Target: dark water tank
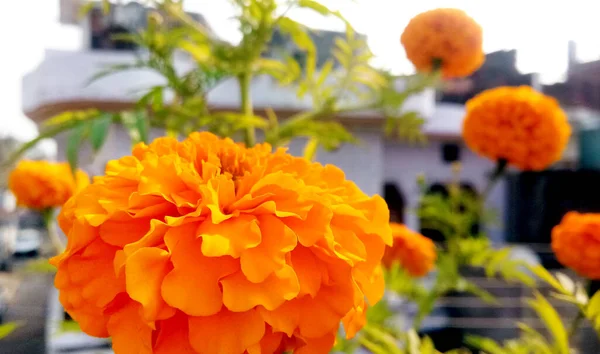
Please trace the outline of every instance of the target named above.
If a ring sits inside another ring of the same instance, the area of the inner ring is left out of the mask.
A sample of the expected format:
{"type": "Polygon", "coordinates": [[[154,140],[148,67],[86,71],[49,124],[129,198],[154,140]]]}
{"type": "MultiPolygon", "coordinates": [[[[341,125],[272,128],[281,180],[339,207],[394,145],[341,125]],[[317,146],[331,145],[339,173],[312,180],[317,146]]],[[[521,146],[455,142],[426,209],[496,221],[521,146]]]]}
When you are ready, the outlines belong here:
{"type": "MultiPolygon", "coordinates": [[[[560,222],[562,218],[568,211],[591,212],[600,212],[600,170],[588,169],[580,170],[552,170],[540,172],[527,172],[509,175],[507,181],[506,238],[507,242],[550,245],[552,228],[560,222]]],[[[553,268],[558,266],[552,254],[545,253],[540,255],[545,266],[553,268]]]]}

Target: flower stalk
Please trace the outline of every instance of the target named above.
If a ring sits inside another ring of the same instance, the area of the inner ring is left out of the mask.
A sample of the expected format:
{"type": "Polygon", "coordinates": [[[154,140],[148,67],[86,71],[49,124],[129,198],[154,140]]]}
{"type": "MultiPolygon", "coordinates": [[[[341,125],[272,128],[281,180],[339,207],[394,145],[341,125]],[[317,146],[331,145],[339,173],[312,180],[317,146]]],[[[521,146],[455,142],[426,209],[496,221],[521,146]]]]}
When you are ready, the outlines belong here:
{"type": "Polygon", "coordinates": [[[65,250],[65,246],[60,237],[58,233],[54,216],[55,212],[54,208],[47,208],[42,212],[44,224],[46,228],[49,238],[52,244],[56,254],[60,254],[65,250]]]}

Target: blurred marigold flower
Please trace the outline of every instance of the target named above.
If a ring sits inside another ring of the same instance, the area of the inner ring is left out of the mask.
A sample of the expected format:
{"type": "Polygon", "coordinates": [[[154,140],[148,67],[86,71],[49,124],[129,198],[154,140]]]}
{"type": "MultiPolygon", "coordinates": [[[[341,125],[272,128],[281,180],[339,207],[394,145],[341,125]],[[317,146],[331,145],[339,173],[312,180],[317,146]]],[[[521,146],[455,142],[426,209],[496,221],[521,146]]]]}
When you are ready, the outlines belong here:
{"type": "Polygon", "coordinates": [[[336,167],[322,165],[289,155],[282,149],[273,152],[267,143],[248,148],[209,133],[194,133],[182,142],[169,138],[159,138],[149,145],[141,144],[134,147],[133,155],[109,162],[105,173],[64,206],[58,221],[68,238],[67,251],[51,260],[58,269],[55,281],[63,305],[86,333],[100,337],[111,336],[115,353],[198,353],[205,354],[280,353],[286,351],[309,354],[330,353],[341,321],[350,337],[364,325],[366,302],[373,304],[383,296],[384,286],[380,264],[386,245],[392,242],[387,205],[380,196],[368,197],[336,167]]]}
{"type": "Polygon", "coordinates": [[[449,78],[465,77],[471,74],[479,68],[486,59],[482,47],[482,30],[481,26],[461,10],[449,8],[441,8],[421,13],[412,18],[401,36],[401,42],[408,58],[419,72],[430,72],[439,67],[444,77],[449,78]]]}
{"type": "Polygon", "coordinates": [[[523,170],[543,170],[553,163],[560,159],[567,145],[571,132],[567,117],[555,99],[544,95],[527,86],[519,87],[500,87],[484,91],[467,102],[466,108],[467,112],[463,124],[463,137],[466,143],[473,151],[494,161],[505,160],[510,164],[523,170]]]}
{"type": "Polygon", "coordinates": [[[552,248],[559,262],[565,266],[574,270],[579,274],[587,278],[596,280],[600,279],[600,214],[588,213],[569,212],[563,218],[560,224],[554,227],[552,231],[552,248]]]}
{"type": "Polygon", "coordinates": [[[10,174],[8,180],[9,188],[16,198],[18,204],[24,207],[41,211],[49,208],[62,206],[76,191],[86,186],[90,183],[87,174],[81,170],[77,170],[74,176],[68,163],[60,163],[45,161],[21,160],[10,174]]]}
{"type": "Polygon", "coordinates": [[[394,262],[398,262],[411,275],[415,277],[422,277],[431,271],[435,267],[436,253],[435,244],[428,238],[410,229],[403,224],[391,223],[393,239],[393,245],[387,248],[382,260],[383,264],[386,268],[390,268],[394,262]]]}

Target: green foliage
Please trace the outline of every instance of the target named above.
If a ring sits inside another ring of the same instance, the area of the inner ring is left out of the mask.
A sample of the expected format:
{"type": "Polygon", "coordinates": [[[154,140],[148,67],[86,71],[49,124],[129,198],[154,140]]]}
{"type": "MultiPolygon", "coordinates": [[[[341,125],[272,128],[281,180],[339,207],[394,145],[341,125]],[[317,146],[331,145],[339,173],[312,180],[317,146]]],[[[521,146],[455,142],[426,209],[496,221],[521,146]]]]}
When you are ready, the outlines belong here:
{"type": "MultiPolygon", "coordinates": [[[[254,130],[262,130],[266,141],[276,146],[285,145],[298,136],[307,138],[306,157],[314,158],[319,148],[334,150],[346,143],[357,143],[357,139],[337,120],[343,115],[370,112],[386,117],[386,131],[410,142],[423,142],[424,138],[420,130],[423,120],[414,112],[405,112],[401,107],[409,96],[435,84],[440,78],[434,75],[406,77],[407,85],[405,90],[398,91],[395,84],[398,78],[369,65],[373,56],[365,41],[339,12],[333,11],[315,0],[290,1],[282,4],[274,0],[232,0],[237,10],[236,17],[242,37],[239,43],[233,44],[221,40],[186,14],[177,0],[153,1],[156,9],[149,17],[147,29],[135,33],[120,35],[116,39],[130,41],[147,50],[148,54],[140,55],[132,62],[110,66],[93,76],[89,83],[126,70],[148,70],[160,74],[167,84],[148,88],[138,101],[134,109],[116,113],[104,113],[92,111],[66,112],[50,120],[40,137],[50,137],[69,130],[67,159],[76,167],[81,144],[88,141],[94,151],[100,150],[105,141],[111,125],[115,123],[124,125],[134,143],[148,140],[149,128],[165,129],[170,136],[186,135],[193,131],[208,130],[221,136],[236,137],[241,131],[246,133],[248,143],[254,143],[254,130]],[[313,109],[300,112],[279,123],[271,110],[265,118],[253,112],[249,82],[255,75],[269,75],[284,86],[295,85],[299,97],[310,96],[313,102],[313,109]],[[317,47],[313,41],[310,29],[287,16],[287,9],[299,7],[345,22],[347,30],[345,38],[337,38],[329,60],[321,67],[317,68],[317,47]],[[232,77],[239,81],[243,99],[240,109],[242,113],[213,111],[206,100],[209,91],[222,81],[232,77]],[[276,30],[288,37],[304,53],[306,60],[301,64],[284,52],[282,59],[264,57],[276,30]],[[175,55],[182,51],[187,53],[197,62],[194,68],[183,74],[175,68],[175,55]],[[165,101],[166,91],[173,93],[174,100],[165,101]]],[[[35,141],[24,146],[23,151],[31,147],[35,141]]],[[[103,9],[108,10],[108,2],[104,2],[103,9]]]]}
{"type": "Polygon", "coordinates": [[[22,270],[26,272],[37,273],[52,273],[50,274],[56,273],[56,267],[50,264],[48,259],[44,258],[28,261],[22,270]]]}
{"type": "Polygon", "coordinates": [[[532,276],[528,273],[527,263],[520,260],[515,260],[511,258],[511,249],[508,247],[498,249],[494,249],[487,238],[465,238],[457,240],[453,243],[457,249],[457,251],[462,263],[470,266],[483,268],[487,277],[492,277],[499,276],[508,282],[517,282],[531,287],[535,285],[535,281],[532,276]]]}
{"type": "Polygon", "coordinates": [[[65,320],[61,322],[61,323],[59,331],[60,333],[77,332],[81,332],[81,329],[79,325],[76,321],[72,320],[65,320]]]}
{"type": "Polygon", "coordinates": [[[22,323],[18,322],[11,322],[4,324],[0,325],[0,339],[4,338],[13,332],[17,329],[22,326],[22,323]]]}
{"type": "Polygon", "coordinates": [[[468,336],[465,342],[469,345],[490,354],[568,354],[572,351],[569,346],[569,335],[557,312],[548,301],[546,298],[536,291],[533,299],[527,300],[527,304],[534,310],[551,335],[551,341],[548,341],[542,334],[523,323],[517,324],[521,330],[521,336],[516,339],[509,340],[501,345],[491,339],[475,336],[468,336]]]}
{"type": "Polygon", "coordinates": [[[600,339],[600,291],[593,294],[588,294],[586,285],[580,282],[575,281],[564,274],[560,273],[553,275],[547,270],[541,266],[530,266],[531,271],[541,280],[553,288],[551,296],[562,301],[575,305],[579,310],[579,316],[587,319],[592,325],[600,339]]]}

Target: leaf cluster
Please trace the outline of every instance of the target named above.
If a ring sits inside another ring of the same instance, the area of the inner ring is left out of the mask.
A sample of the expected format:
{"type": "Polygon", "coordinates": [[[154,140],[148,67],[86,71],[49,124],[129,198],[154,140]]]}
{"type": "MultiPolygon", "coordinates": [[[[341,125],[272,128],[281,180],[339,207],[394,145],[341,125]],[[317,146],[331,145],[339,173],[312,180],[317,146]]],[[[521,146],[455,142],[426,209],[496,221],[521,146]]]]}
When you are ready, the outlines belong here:
{"type": "MultiPolygon", "coordinates": [[[[67,154],[69,162],[76,166],[78,162],[77,152],[84,141],[89,141],[94,151],[100,149],[112,124],[122,124],[129,132],[133,142],[147,141],[149,128],[165,129],[168,135],[175,136],[186,135],[193,131],[207,130],[221,136],[236,137],[246,133],[246,143],[254,144],[254,130],[260,130],[265,141],[277,146],[285,145],[295,138],[307,138],[305,155],[312,159],[319,149],[331,151],[346,143],[356,143],[357,139],[339,119],[345,115],[367,114],[383,115],[387,120],[385,132],[415,142],[424,141],[420,129],[424,121],[414,112],[405,112],[402,106],[409,96],[436,84],[438,77],[434,75],[406,77],[406,87],[398,89],[399,78],[369,65],[373,56],[364,37],[357,34],[351,25],[339,12],[331,10],[316,0],[298,0],[283,2],[272,0],[231,0],[237,11],[235,16],[241,36],[239,43],[232,43],[222,40],[184,12],[181,1],[167,0],[150,1],[155,9],[150,13],[147,28],[135,33],[120,35],[116,39],[133,42],[140,48],[131,62],[108,67],[92,77],[90,83],[108,76],[130,70],[144,70],[158,73],[164,80],[164,84],[146,88],[133,108],[123,112],[64,112],[43,127],[39,139],[26,144],[11,160],[15,160],[40,139],[69,131],[67,154]],[[253,111],[251,85],[245,85],[257,76],[269,76],[280,85],[294,89],[299,99],[310,99],[313,109],[298,112],[284,119],[279,119],[273,110],[267,108],[265,116],[253,111]],[[304,8],[346,23],[346,35],[336,37],[329,59],[322,65],[318,65],[318,49],[315,40],[321,33],[312,30],[286,15],[292,8],[304,8]],[[221,111],[208,106],[208,95],[210,91],[225,80],[236,80],[239,84],[242,100],[239,111],[221,111]],[[279,33],[292,42],[302,55],[302,60],[287,53],[277,56],[272,44],[273,33],[279,33]],[[183,57],[188,57],[189,66],[184,72],[178,64],[183,57]]],[[[103,10],[111,11],[106,1],[103,10]]]]}

